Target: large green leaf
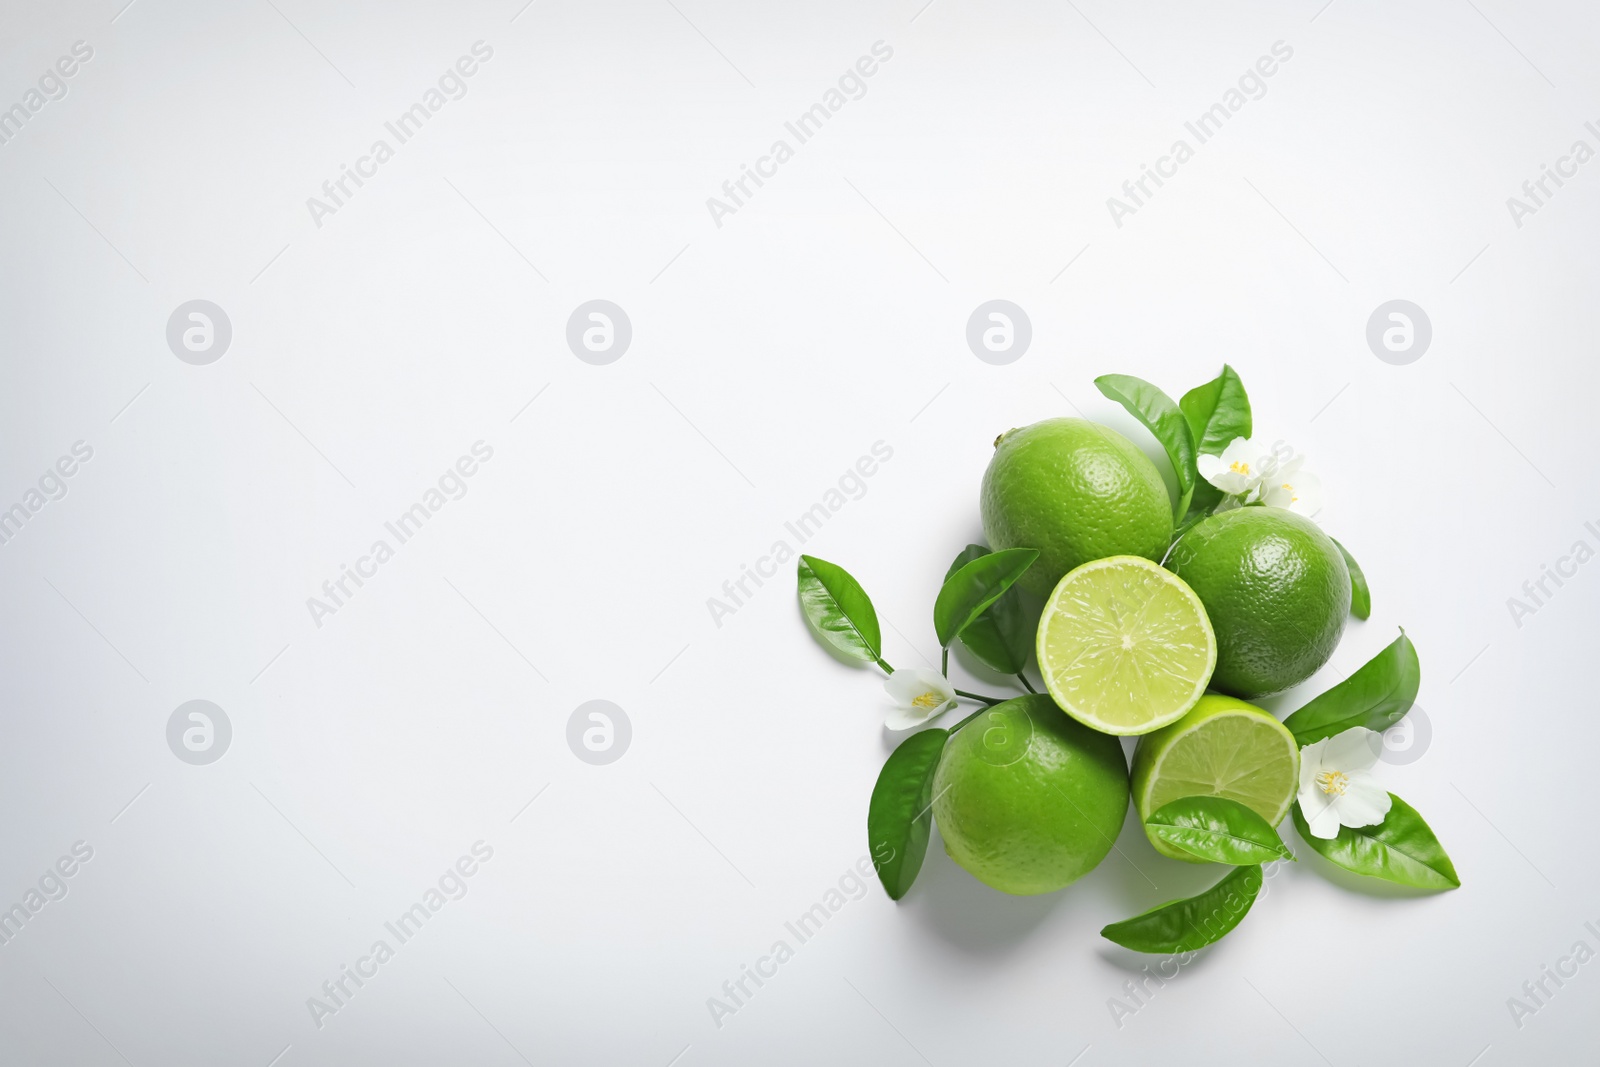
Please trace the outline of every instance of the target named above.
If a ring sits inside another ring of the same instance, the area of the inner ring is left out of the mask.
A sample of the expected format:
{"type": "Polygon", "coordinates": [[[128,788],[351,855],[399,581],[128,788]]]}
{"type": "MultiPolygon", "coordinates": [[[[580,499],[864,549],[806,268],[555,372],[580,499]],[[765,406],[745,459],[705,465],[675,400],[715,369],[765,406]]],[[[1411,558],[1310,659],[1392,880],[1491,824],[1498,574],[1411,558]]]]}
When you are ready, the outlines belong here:
{"type": "Polygon", "coordinates": [[[868,821],[869,850],[880,880],[891,899],[899,900],[909,890],[923,863],[932,825],[932,784],[949,732],[943,729],[931,729],[912,734],[893,751],[882,769],[873,790],[869,806],[868,821]]]}
{"type": "MultiPolygon", "coordinates": [[[[983,612],[960,632],[959,639],[980,661],[999,673],[1014,675],[1023,671],[1034,642],[1035,624],[1018,588],[1014,586],[1008,589],[983,612]]],[[[947,581],[962,567],[978,557],[990,554],[990,549],[980,545],[968,545],[953,561],[945,577],[947,581]]]]}
{"type": "Polygon", "coordinates": [[[1212,887],[1193,897],[1170,902],[1127,920],[1105,926],[1101,932],[1103,937],[1134,951],[1164,954],[1196,950],[1221,938],[1237,926],[1250,909],[1262,886],[1263,877],[1260,865],[1235,867],[1212,887]]]}
{"type": "MultiPolygon", "coordinates": [[[[1190,427],[1196,455],[1219,454],[1236,437],[1250,438],[1252,431],[1252,415],[1247,395],[1240,379],[1230,366],[1225,365],[1219,377],[1186,393],[1178,403],[1190,427]]],[[[1197,475],[1191,506],[1195,509],[1210,509],[1222,499],[1222,492],[1197,475]]]]}
{"type": "Polygon", "coordinates": [[[1139,378],[1127,375],[1109,374],[1095,378],[1095,384],[1104,395],[1120,404],[1146,427],[1163,447],[1174,469],[1179,495],[1174,517],[1180,521],[1187,512],[1198,481],[1194,440],[1187,420],[1177,404],[1156,386],[1139,378]]]}
{"type": "Polygon", "coordinates": [[[1351,872],[1417,888],[1447,890],[1459,887],[1460,880],[1449,857],[1429,826],[1417,811],[1391,792],[1392,807],[1382,823],[1375,826],[1353,828],[1341,826],[1335,839],[1323,839],[1312,835],[1298,803],[1293,806],[1293,816],[1297,830],[1308,845],[1335,865],[1351,872]]]}
{"type": "Polygon", "coordinates": [[[1398,638],[1342,682],[1313,699],[1283,721],[1302,747],[1358,726],[1382,732],[1400,720],[1414,703],[1420,684],[1420,663],[1415,649],[1403,630],[1398,638]]]}
{"type": "Polygon", "coordinates": [[[1197,454],[1220,454],[1231,441],[1238,437],[1250,438],[1253,430],[1250,404],[1241,380],[1231,366],[1225,365],[1219,377],[1186,393],[1178,403],[1191,430],[1197,454]]]}
{"type": "Polygon", "coordinates": [[[1350,574],[1352,590],[1351,612],[1356,618],[1364,620],[1370,618],[1371,608],[1370,591],[1364,573],[1355,559],[1341,543],[1334,538],[1334,543],[1344,558],[1350,574]]]}
{"type": "Polygon", "coordinates": [[[806,615],[820,637],[844,655],[870,662],[881,662],[881,632],[873,604],[856,579],[841,567],[815,557],[801,554],[798,565],[798,594],[806,615]]]}
{"type": "Polygon", "coordinates": [[[1040,554],[1036,549],[1018,548],[984,554],[963,565],[946,579],[936,599],[934,610],[934,620],[937,637],[942,647],[947,647],[976,619],[1016,582],[1040,554]]]}
{"type": "Polygon", "coordinates": [[[1237,866],[1246,866],[1294,858],[1273,827],[1253,810],[1235,801],[1216,796],[1191,796],[1172,801],[1152,813],[1145,822],[1149,832],[1164,842],[1203,860],[1237,866]]]}

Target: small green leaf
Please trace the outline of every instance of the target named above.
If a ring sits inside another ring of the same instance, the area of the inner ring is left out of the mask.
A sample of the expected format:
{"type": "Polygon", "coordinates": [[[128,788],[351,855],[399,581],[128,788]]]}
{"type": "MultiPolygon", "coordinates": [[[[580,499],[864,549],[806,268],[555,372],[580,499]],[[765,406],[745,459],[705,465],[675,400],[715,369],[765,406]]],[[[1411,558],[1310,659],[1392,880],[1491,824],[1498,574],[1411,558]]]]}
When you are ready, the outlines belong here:
{"type": "Polygon", "coordinates": [[[1335,539],[1334,543],[1344,558],[1350,574],[1352,590],[1351,612],[1356,618],[1364,620],[1370,618],[1371,608],[1370,591],[1364,573],[1355,559],[1343,545],[1335,539]]]}
{"type": "Polygon", "coordinates": [[[1217,504],[1221,502],[1224,496],[1223,492],[1199,475],[1197,470],[1196,484],[1191,497],[1189,516],[1193,515],[1198,511],[1203,513],[1202,517],[1209,515],[1217,504]]]}
{"type": "Polygon", "coordinates": [[[946,579],[936,599],[934,613],[936,634],[942,647],[948,647],[963,630],[1012,586],[1038,557],[1039,553],[1036,549],[1018,548],[984,554],[971,560],[946,579]]]}
{"type": "Polygon", "coordinates": [[[955,558],[948,569],[944,579],[946,581],[965,565],[980,557],[991,554],[991,550],[984,545],[968,544],[955,558]]]}
{"type": "MultiPolygon", "coordinates": [[[[1210,516],[1213,512],[1211,506],[1200,506],[1192,502],[1189,510],[1183,518],[1175,524],[1174,531],[1171,543],[1175,543],[1192,527],[1210,516]]],[[[1199,487],[1197,484],[1196,491],[1198,496],[1199,487]]],[[[1217,497],[1220,501],[1220,492],[1217,497]]]]}
{"type": "Polygon", "coordinates": [[[1180,408],[1157,387],[1134,376],[1111,374],[1095,378],[1095,384],[1104,395],[1120,404],[1146,427],[1163,447],[1174,469],[1180,499],[1175,510],[1175,518],[1181,519],[1187,511],[1199,479],[1196,467],[1196,452],[1189,424],[1180,408]]]}
{"type": "MultiPolygon", "coordinates": [[[[971,653],[990,668],[1002,674],[1015,675],[1023,671],[1034,642],[1037,620],[1030,620],[1029,612],[1017,587],[1005,591],[993,604],[962,630],[959,639],[971,653]]],[[[968,545],[954,560],[945,577],[947,581],[964,565],[981,556],[990,554],[990,549],[980,545],[968,545]]]]}
{"type": "Polygon", "coordinates": [[[1381,733],[1399,721],[1414,703],[1420,684],[1420,663],[1415,649],[1403,630],[1398,638],[1342,682],[1313,699],[1283,721],[1301,747],[1355,727],[1365,727],[1381,733]]]}
{"type": "Polygon", "coordinates": [[[1179,498],[1174,507],[1175,520],[1179,521],[1188,514],[1191,508],[1192,500],[1202,481],[1196,473],[1194,481],[1187,489],[1180,492],[1179,498]]]}
{"type": "Polygon", "coordinates": [[[1204,860],[1238,866],[1246,866],[1294,858],[1273,827],[1253,810],[1235,801],[1215,796],[1191,796],[1172,801],[1151,814],[1146,823],[1149,832],[1164,842],[1204,860]]]}
{"type": "Polygon", "coordinates": [[[1218,940],[1236,927],[1250,909],[1262,886],[1263,877],[1260,865],[1235,867],[1212,887],[1193,897],[1169,902],[1135,917],[1103,927],[1102,937],[1135,951],[1162,954],[1196,950],[1218,940]]]}
{"type": "Polygon", "coordinates": [[[965,565],[983,556],[991,554],[991,550],[984,545],[969,544],[954,558],[943,579],[947,581],[965,565]]]}
{"type": "Polygon", "coordinates": [[[1391,792],[1392,807],[1381,824],[1359,828],[1341,827],[1334,839],[1322,839],[1312,835],[1298,803],[1293,806],[1293,817],[1297,830],[1308,845],[1335,865],[1354,873],[1417,888],[1447,890],[1459,887],[1460,880],[1449,857],[1428,825],[1417,811],[1391,792]]]}
{"type": "Polygon", "coordinates": [[[949,732],[943,729],[931,729],[912,734],[893,751],[882,769],[873,790],[868,813],[869,848],[879,878],[891,900],[901,899],[912,885],[923,863],[932,825],[932,784],[949,732]]]}
{"type": "Polygon", "coordinates": [[[798,593],[806,615],[821,638],[845,655],[869,662],[881,662],[881,634],[878,620],[871,600],[853,576],[837,565],[808,555],[800,555],[798,567],[798,593]]]}
{"type": "Polygon", "coordinates": [[[1178,403],[1190,427],[1197,454],[1220,454],[1231,441],[1238,437],[1250,438],[1252,432],[1252,415],[1249,401],[1241,380],[1231,366],[1225,365],[1219,377],[1186,393],[1178,403]]]}

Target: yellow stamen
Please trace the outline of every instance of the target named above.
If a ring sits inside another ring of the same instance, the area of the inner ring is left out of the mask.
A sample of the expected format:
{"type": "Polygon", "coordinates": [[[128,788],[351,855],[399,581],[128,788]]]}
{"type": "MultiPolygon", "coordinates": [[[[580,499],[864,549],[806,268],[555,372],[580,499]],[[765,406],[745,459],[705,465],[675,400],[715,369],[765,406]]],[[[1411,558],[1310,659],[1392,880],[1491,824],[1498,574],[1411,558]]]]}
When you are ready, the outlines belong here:
{"type": "Polygon", "coordinates": [[[939,707],[943,702],[943,698],[933,691],[927,691],[914,698],[911,705],[919,708],[930,709],[939,707]]]}
{"type": "Polygon", "coordinates": [[[1345,794],[1350,780],[1343,772],[1335,771],[1323,771],[1316,776],[1315,781],[1325,794],[1341,796],[1345,794]]]}
{"type": "Polygon", "coordinates": [[[1247,476],[1250,474],[1250,466],[1248,462],[1240,461],[1236,461],[1229,465],[1230,472],[1247,476]]]}

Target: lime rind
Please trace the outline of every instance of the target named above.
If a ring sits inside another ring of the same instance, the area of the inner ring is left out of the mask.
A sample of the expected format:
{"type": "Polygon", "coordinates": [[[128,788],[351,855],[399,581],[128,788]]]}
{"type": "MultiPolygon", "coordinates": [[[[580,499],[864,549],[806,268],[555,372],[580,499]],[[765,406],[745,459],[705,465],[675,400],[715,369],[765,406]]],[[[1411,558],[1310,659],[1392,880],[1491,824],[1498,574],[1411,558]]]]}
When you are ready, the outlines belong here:
{"type": "Polygon", "coordinates": [[[1217,661],[1216,638],[1201,601],[1182,579],[1149,560],[1139,556],[1114,556],[1081,565],[1064,576],[1052,591],[1041,617],[1036,647],[1040,670],[1050,695],[1069,716],[1100,732],[1122,736],[1145,734],[1181,719],[1203,695],[1217,661]]]}

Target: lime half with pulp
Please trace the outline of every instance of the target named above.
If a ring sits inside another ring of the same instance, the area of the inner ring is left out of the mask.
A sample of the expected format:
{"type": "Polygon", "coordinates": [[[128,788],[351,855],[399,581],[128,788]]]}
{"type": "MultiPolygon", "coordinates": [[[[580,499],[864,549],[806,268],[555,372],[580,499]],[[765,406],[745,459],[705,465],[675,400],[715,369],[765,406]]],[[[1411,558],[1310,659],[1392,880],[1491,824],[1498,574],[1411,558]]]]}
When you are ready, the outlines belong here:
{"type": "MultiPolygon", "coordinates": [[[[1276,828],[1287,814],[1298,787],[1298,748],[1291,732],[1271,714],[1241,700],[1214,693],[1205,695],[1180,721],[1139,739],[1132,766],[1133,799],[1142,822],[1168,802],[1190,796],[1216,796],[1242,803],[1276,828]]],[[[1153,846],[1164,855],[1193,862],[1204,862],[1149,835],[1153,846]]]]}
{"type": "Polygon", "coordinates": [[[1146,558],[1123,555],[1085,563],[1063,576],[1047,600],[1037,634],[1037,660],[1049,693],[1063,710],[1082,723],[1107,734],[1132,735],[1149,733],[1181,718],[1202,697],[1217,661],[1217,642],[1201,601],[1183,580],[1146,558]]]}

